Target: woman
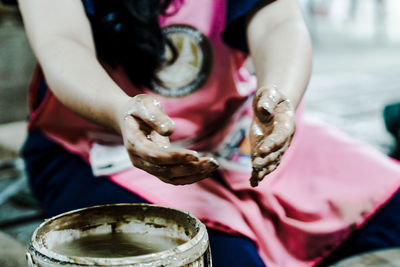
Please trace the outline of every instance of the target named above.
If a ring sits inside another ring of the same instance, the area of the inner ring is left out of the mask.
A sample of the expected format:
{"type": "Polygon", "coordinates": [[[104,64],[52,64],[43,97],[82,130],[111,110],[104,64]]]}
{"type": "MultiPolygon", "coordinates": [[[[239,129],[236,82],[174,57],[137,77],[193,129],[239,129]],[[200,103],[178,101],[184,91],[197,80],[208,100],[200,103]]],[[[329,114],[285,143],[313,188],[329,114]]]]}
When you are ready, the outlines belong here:
{"type": "Polygon", "coordinates": [[[124,202],[150,202],[191,211],[208,226],[215,266],[306,266],[315,264],[328,255],[395,193],[400,183],[400,167],[383,156],[353,141],[327,126],[300,120],[299,110],[295,135],[295,113],[308,82],[311,69],[311,44],[296,0],[260,1],[179,1],[116,1],[42,0],[35,1],[19,0],[20,6],[30,41],[45,77],[38,70],[31,87],[31,108],[29,136],[24,149],[24,155],[34,191],[50,215],[89,205],[124,202]],[[244,68],[248,52],[252,55],[256,79],[244,68]]]}

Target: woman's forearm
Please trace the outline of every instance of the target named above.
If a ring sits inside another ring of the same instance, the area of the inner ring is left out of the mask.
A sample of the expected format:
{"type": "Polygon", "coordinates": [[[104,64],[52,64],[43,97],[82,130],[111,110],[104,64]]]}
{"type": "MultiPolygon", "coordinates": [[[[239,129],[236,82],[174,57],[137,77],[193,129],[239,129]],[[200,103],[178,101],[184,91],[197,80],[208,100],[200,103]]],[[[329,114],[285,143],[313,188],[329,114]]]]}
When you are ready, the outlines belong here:
{"type": "Polygon", "coordinates": [[[109,76],[97,60],[90,24],[86,16],[81,0],[18,0],[19,5],[30,42],[36,56],[44,72],[48,85],[57,98],[65,105],[73,111],[89,120],[119,132],[119,109],[128,101],[128,97],[109,76]]]}
{"type": "Polygon", "coordinates": [[[46,78],[48,84],[54,94],[62,103],[75,112],[89,120],[106,127],[111,128],[119,133],[119,110],[127,102],[129,98],[108,75],[101,65],[98,61],[93,51],[80,43],[67,38],[60,37],[60,38],[48,42],[47,46],[40,48],[46,52],[37,53],[38,57],[46,78]]]}
{"type": "Polygon", "coordinates": [[[279,0],[266,6],[255,13],[249,22],[248,27],[248,42],[258,82],[258,87],[271,87],[276,86],[278,90],[284,94],[291,100],[296,108],[299,103],[306,88],[310,77],[312,65],[312,51],[310,38],[298,6],[295,0],[279,0]]]}

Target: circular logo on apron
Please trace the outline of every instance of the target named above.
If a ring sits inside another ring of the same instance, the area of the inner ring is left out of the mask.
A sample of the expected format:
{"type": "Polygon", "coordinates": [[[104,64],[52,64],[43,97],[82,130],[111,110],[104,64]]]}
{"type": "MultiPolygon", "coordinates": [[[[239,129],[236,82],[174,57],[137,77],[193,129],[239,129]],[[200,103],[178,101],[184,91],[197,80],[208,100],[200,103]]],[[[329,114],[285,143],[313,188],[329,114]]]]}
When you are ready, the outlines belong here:
{"type": "MultiPolygon", "coordinates": [[[[175,61],[172,64],[163,66],[156,74],[160,82],[153,82],[153,86],[152,90],[164,96],[173,97],[179,97],[187,95],[193,92],[202,86],[208,77],[211,69],[212,61],[212,49],[208,38],[198,30],[188,25],[171,25],[163,28],[163,32],[165,35],[172,43],[176,49],[177,53],[175,61]]],[[[167,61],[172,58],[172,52],[170,48],[166,48],[166,57],[167,61]]]]}

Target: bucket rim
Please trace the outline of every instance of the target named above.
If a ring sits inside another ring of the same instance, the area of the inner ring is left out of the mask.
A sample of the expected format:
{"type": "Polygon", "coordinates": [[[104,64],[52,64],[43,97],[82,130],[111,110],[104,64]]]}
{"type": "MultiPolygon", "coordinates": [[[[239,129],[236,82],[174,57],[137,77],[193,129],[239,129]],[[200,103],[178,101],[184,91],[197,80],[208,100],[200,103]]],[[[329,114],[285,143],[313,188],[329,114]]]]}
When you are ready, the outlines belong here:
{"type": "Polygon", "coordinates": [[[190,212],[178,209],[154,204],[140,203],[120,203],[116,204],[108,204],[92,206],[69,211],[44,220],[35,230],[32,235],[30,243],[28,248],[28,252],[46,262],[51,262],[68,266],[68,264],[76,266],[110,266],[111,263],[114,266],[152,266],[159,260],[161,266],[180,266],[190,263],[194,261],[204,254],[209,246],[208,233],[204,224],[190,212]],[[188,216],[195,221],[195,228],[199,230],[190,240],[176,247],[158,252],[135,256],[112,258],[100,258],[84,257],[68,256],[57,253],[43,246],[40,246],[36,239],[39,230],[46,225],[60,218],[87,210],[94,209],[112,207],[122,207],[120,206],[133,207],[143,207],[160,209],[173,210],[184,215],[188,216]],[[178,265],[175,264],[179,257],[180,260],[178,265]],[[147,265],[151,263],[153,265],[147,265]]]}

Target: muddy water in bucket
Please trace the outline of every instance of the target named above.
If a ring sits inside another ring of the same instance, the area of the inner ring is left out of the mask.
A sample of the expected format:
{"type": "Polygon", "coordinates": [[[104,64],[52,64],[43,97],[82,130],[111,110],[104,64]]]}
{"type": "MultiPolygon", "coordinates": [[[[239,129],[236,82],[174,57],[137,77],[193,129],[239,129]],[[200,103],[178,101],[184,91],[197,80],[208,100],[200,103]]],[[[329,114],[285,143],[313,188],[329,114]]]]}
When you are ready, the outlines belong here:
{"type": "Polygon", "coordinates": [[[109,234],[104,234],[92,235],[76,239],[63,243],[57,245],[52,248],[53,251],[60,254],[68,256],[93,257],[101,257],[105,258],[138,256],[151,253],[155,253],[174,248],[186,242],[187,241],[179,238],[174,238],[163,235],[158,235],[146,233],[113,233],[109,234]]]}
{"type": "Polygon", "coordinates": [[[29,266],[144,266],[205,266],[205,261],[211,267],[211,261],[207,231],[204,225],[192,215],[182,211],[148,204],[120,204],[93,207],[70,212],[54,217],[46,221],[37,228],[33,235],[31,244],[27,256],[29,266]]]}

